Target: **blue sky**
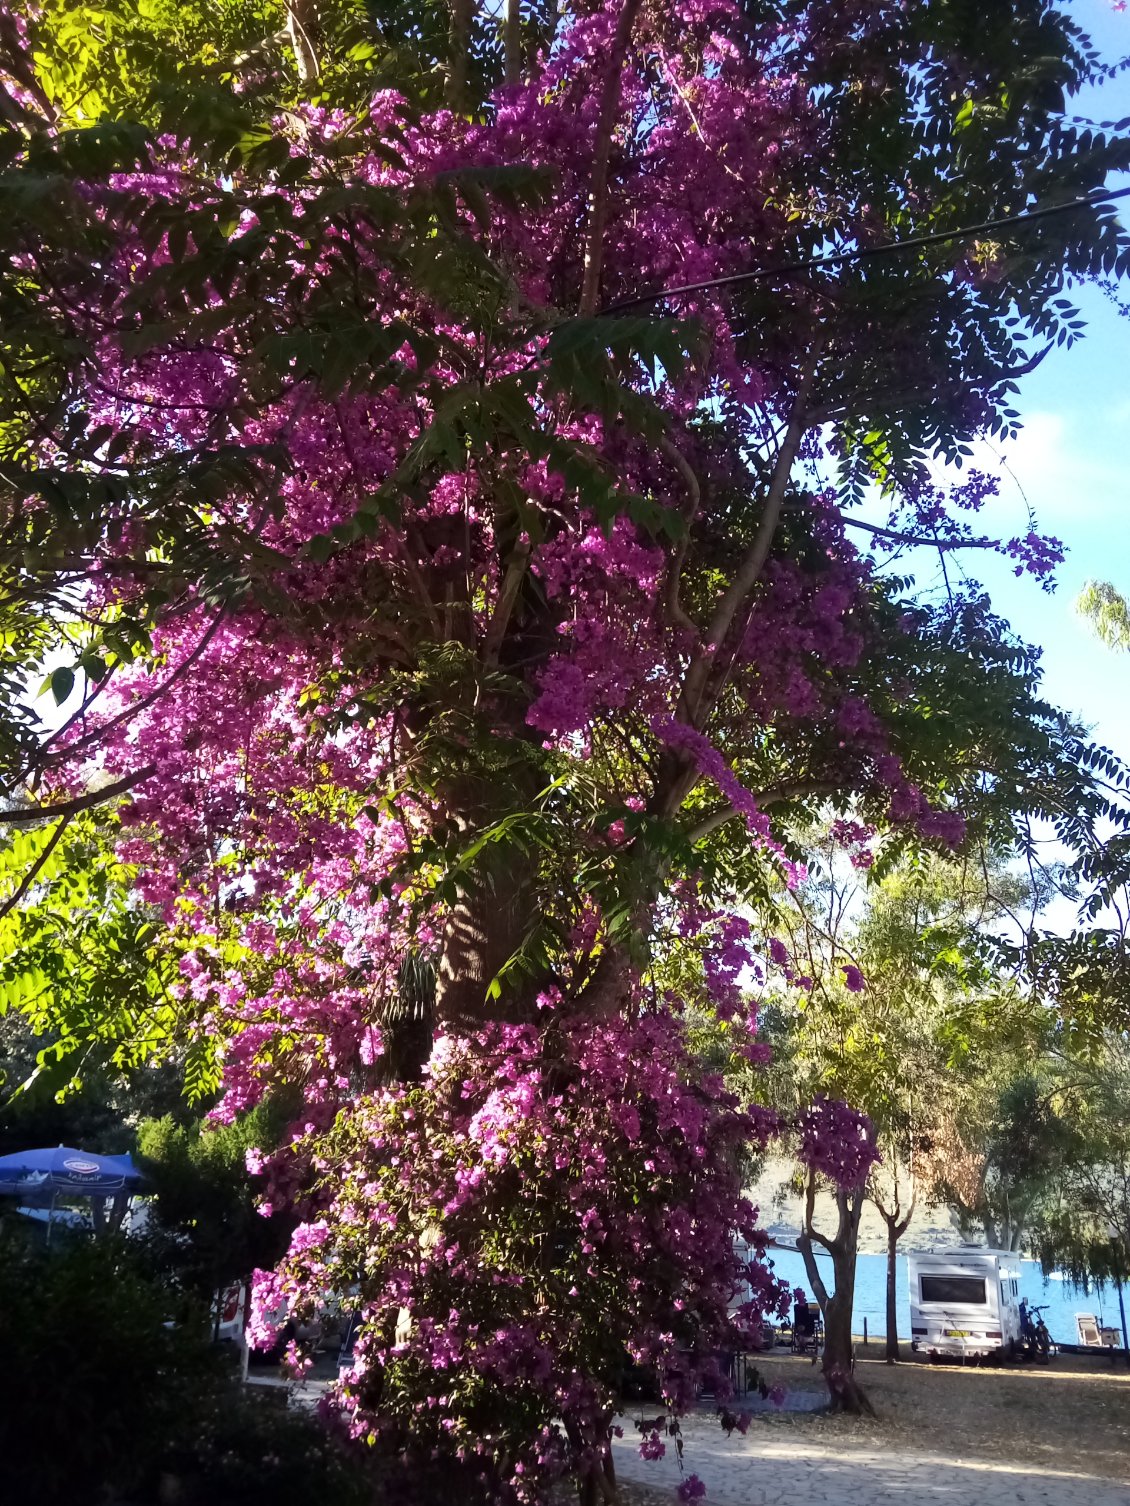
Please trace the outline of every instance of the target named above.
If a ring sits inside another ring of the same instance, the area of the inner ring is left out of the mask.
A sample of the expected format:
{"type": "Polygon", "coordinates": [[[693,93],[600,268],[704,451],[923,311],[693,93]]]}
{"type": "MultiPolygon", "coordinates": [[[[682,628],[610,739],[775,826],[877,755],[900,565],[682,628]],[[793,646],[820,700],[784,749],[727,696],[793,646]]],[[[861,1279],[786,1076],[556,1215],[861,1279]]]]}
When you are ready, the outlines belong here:
{"type": "MultiPolygon", "coordinates": [[[[1040,530],[1062,539],[1069,551],[1054,594],[1048,596],[1030,576],[1017,580],[1008,561],[980,553],[966,557],[968,571],[988,587],[996,608],[1021,638],[1042,648],[1046,698],[1081,716],[1100,740],[1130,761],[1130,658],[1103,647],[1075,611],[1074,602],[1086,579],[1106,579],[1130,593],[1130,324],[1097,289],[1085,289],[1075,297],[1088,323],[1085,338],[1069,350],[1057,349],[1022,384],[1017,405],[1025,422],[1021,436],[1003,449],[1007,469],[986,449],[975,463],[1001,477],[1000,496],[983,514],[986,529],[1008,538],[1027,532],[1027,503],[1035,510],[1040,530]]],[[[1113,13],[1108,0],[1079,0],[1070,13],[1091,35],[1108,62],[1130,53],[1130,12],[1113,13]]],[[[1100,121],[1130,117],[1130,71],[1104,87],[1099,96],[1079,100],[1072,110],[1100,121]]],[[[919,580],[925,586],[937,575],[936,564],[922,558],[914,561],[919,580]]]]}
{"type": "Polygon", "coordinates": [[[1006,560],[982,556],[970,561],[972,571],[987,585],[999,612],[1010,621],[1019,636],[1042,647],[1047,698],[1080,715],[1102,741],[1130,759],[1130,660],[1102,646],[1074,609],[1077,595],[1088,578],[1106,579],[1130,592],[1130,324],[1100,294],[1090,292],[1079,300],[1089,321],[1088,337],[1069,351],[1057,350],[1023,383],[1019,405],[1025,422],[1021,436],[1006,448],[999,497],[986,514],[989,528],[1010,536],[1025,531],[1028,502],[1036,513],[1040,530],[1063,540],[1069,552],[1050,596],[1029,577],[1017,580],[1006,560]]]}

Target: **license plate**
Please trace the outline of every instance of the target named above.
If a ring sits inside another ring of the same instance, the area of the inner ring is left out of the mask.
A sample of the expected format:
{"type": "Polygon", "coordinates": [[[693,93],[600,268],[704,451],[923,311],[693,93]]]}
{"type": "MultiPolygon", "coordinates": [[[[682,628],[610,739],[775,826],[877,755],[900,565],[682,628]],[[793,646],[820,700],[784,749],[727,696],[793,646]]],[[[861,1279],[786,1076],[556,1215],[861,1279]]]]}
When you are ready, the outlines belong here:
{"type": "Polygon", "coordinates": [[[947,1337],[958,1338],[970,1337],[970,1332],[965,1330],[948,1329],[944,1331],[947,1337]]]}

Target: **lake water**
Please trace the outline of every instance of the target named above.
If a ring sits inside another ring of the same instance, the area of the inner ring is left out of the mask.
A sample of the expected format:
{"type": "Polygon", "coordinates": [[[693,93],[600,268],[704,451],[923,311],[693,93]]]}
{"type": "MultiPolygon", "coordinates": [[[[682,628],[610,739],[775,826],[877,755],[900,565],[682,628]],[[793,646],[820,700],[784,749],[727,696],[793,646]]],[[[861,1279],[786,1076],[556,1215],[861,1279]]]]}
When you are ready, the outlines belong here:
{"type": "MultiPolygon", "coordinates": [[[[1023,1260],[1020,1293],[1032,1305],[1048,1304],[1044,1317],[1053,1340],[1066,1343],[1077,1343],[1075,1312],[1097,1313],[1103,1325],[1121,1329],[1117,1292],[1109,1287],[1087,1293],[1073,1289],[1068,1282],[1055,1279],[1045,1281],[1038,1263],[1023,1260]]],[[[853,1323],[853,1331],[862,1333],[865,1316],[870,1337],[886,1335],[886,1255],[863,1255],[858,1256],[853,1323]]],[[[800,1253],[774,1249],[768,1253],[778,1274],[794,1286],[799,1286],[812,1296],[800,1253]]],[[[898,1257],[897,1299],[899,1339],[909,1341],[910,1319],[906,1258],[898,1257]]],[[[818,1266],[830,1289],[833,1285],[830,1258],[818,1255],[818,1266]]],[[[1123,1293],[1130,1308],[1130,1289],[1123,1293]]]]}

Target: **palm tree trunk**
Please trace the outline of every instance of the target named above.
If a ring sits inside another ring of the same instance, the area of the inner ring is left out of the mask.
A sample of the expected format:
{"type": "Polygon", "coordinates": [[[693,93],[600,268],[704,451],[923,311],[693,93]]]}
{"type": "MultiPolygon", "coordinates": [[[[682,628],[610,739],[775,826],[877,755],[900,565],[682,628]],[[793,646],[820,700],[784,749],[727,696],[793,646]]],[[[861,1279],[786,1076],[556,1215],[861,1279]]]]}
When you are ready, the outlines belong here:
{"type": "Polygon", "coordinates": [[[450,8],[448,36],[448,65],[446,85],[446,103],[451,110],[457,113],[465,107],[472,30],[477,0],[449,0],[450,8]]]}
{"type": "Polygon", "coordinates": [[[505,48],[505,81],[508,86],[517,85],[521,80],[522,51],[521,40],[521,0],[507,0],[504,40],[505,48]]]}

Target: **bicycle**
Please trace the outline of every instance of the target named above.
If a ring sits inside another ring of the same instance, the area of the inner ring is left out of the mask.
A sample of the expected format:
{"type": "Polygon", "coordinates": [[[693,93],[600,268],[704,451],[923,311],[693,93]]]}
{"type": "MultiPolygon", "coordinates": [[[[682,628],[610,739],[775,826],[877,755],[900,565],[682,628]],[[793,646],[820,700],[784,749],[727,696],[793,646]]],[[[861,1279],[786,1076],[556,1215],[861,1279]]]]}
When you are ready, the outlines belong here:
{"type": "Polygon", "coordinates": [[[1021,1336],[1027,1355],[1041,1363],[1047,1363],[1052,1345],[1050,1333],[1042,1316],[1048,1305],[1044,1305],[1029,1307],[1026,1300],[1022,1299],[1020,1305],[1021,1336]]]}

